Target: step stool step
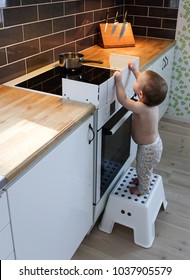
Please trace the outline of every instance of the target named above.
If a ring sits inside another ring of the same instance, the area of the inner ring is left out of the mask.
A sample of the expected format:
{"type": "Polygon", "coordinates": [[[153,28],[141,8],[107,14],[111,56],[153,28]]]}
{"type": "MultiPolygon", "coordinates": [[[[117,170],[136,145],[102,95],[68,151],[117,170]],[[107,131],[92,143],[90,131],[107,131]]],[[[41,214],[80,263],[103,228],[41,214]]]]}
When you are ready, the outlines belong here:
{"type": "Polygon", "coordinates": [[[160,175],[154,174],[152,176],[148,194],[144,195],[136,195],[130,193],[130,187],[134,186],[133,180],[136,176],[136,168],[130,167],[126,173],[119,182],[110,194],[107,203],[101,222],[99,226],[99,229],[107,233],[111,233],[114,225],[114,223],[119,223],[125,226],[132,228],[134,231],[134,242],[139,245],[143,247],[147,248],[151,247],[155,237],[155,221],[160,209],[161,205],[166,209],[167,203],[165,196],[162,178],[160,175]]]}

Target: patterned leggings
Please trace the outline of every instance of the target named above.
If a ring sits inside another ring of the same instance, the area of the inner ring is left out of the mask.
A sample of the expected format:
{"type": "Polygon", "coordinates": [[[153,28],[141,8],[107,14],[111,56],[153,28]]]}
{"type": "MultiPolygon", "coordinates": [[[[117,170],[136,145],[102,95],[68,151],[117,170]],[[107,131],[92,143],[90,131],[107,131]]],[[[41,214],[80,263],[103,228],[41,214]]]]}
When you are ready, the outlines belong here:
{"type": "Polygon", "coordinates": [[[149,192],[149,188],[151,179],[151,174],[152,176],[153,169],[160,161],[162,153],[163,147],[161,139],[159,135],[158,137],[154,143],[147,145],[139,145],[137,150],[136,161],[136,166],[137,176],[139,181],[138,190],[139,190],[141,194],[145,194],[149,192]]]}

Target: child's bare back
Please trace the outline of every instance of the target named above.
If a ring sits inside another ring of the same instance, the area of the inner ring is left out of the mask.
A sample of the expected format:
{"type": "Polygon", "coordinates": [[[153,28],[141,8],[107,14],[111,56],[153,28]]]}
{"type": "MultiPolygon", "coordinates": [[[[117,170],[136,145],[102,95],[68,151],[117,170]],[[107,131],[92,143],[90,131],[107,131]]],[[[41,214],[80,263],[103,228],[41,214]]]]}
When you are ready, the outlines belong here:
{"type": "Polygon", "coordinates": [[[151,107],[146,106],[148,105],[144,105],[145,107],[145,112],[140,114],[140,115],[136,113],[133,113],[132,128],[132,135],[133,139],[137,144],[141,145],[145,145],[150,144],[154,142],[158,136],[158,125],[159,113],[158,108],[157,106],[151,107]]]}

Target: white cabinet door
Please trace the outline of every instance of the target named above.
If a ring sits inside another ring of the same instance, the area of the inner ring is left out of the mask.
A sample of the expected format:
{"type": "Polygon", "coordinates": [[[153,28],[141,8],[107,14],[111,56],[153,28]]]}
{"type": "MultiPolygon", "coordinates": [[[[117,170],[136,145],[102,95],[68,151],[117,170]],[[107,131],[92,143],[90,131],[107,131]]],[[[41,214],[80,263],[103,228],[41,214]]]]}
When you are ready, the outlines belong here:
{"type": "Polygon", "coordinates": [[[8,259],[11,254],[13,254],[13,258],[14,260],[13,248],[12,237],[10,225],[10,221],[2,231],[0,231],[0,259],[3,260],[8,259]]]}
{"type": "Polygon", "coordinates": [[[169,50],[155,62],[154,62],[152,66],[152,70],[156,72],[163,77],[166,81],[168,85],[168,92],[166,98],[163,103],[159,106],[159,110],[160,118],[163,116],[166,111],[168,107],[169,101],[169,97],[170,87],[172,75],[173,60],[174,54],[174,47],[173,47],[169,50]]]}
{"type": "Polygon", "coordinates": [[[8,194],[16,255],[16,259],[70,259],[91,227],[92,226],[93,194],[93,142],[89,143],[89,138],[92,137],[92,133],[89,129],[89,124],[93,125],[93,118],[91,117],[79,127],[32,167],[22,176],[8,188],[8,194]]]}
{"type": "Polygon", "coordinates": [[[10,220],[8,211],[8,207],[7,202],[6,193],[2,191],[1,193],[0,191],[0,231],[8,224],[10,220]]]}
{"type": "Polygon", "coordinates": [[[5,191],[4,193],[0,193],[0,258],[1,260],[6,259],[13,253],[13,247],[11,230],[10,225],[10,220],[8,210],[7,199],[5,191]]]}

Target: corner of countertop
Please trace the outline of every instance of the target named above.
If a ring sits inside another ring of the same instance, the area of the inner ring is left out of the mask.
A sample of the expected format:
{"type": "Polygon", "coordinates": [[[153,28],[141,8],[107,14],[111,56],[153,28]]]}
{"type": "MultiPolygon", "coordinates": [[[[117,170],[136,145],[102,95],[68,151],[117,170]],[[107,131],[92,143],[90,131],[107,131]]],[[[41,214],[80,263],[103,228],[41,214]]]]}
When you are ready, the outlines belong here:
{"type": "Polygon", "coordinates": [[[5,177],[6,176],[0,175],[0,192],[7,183],[7,181],[5,177]]]}

